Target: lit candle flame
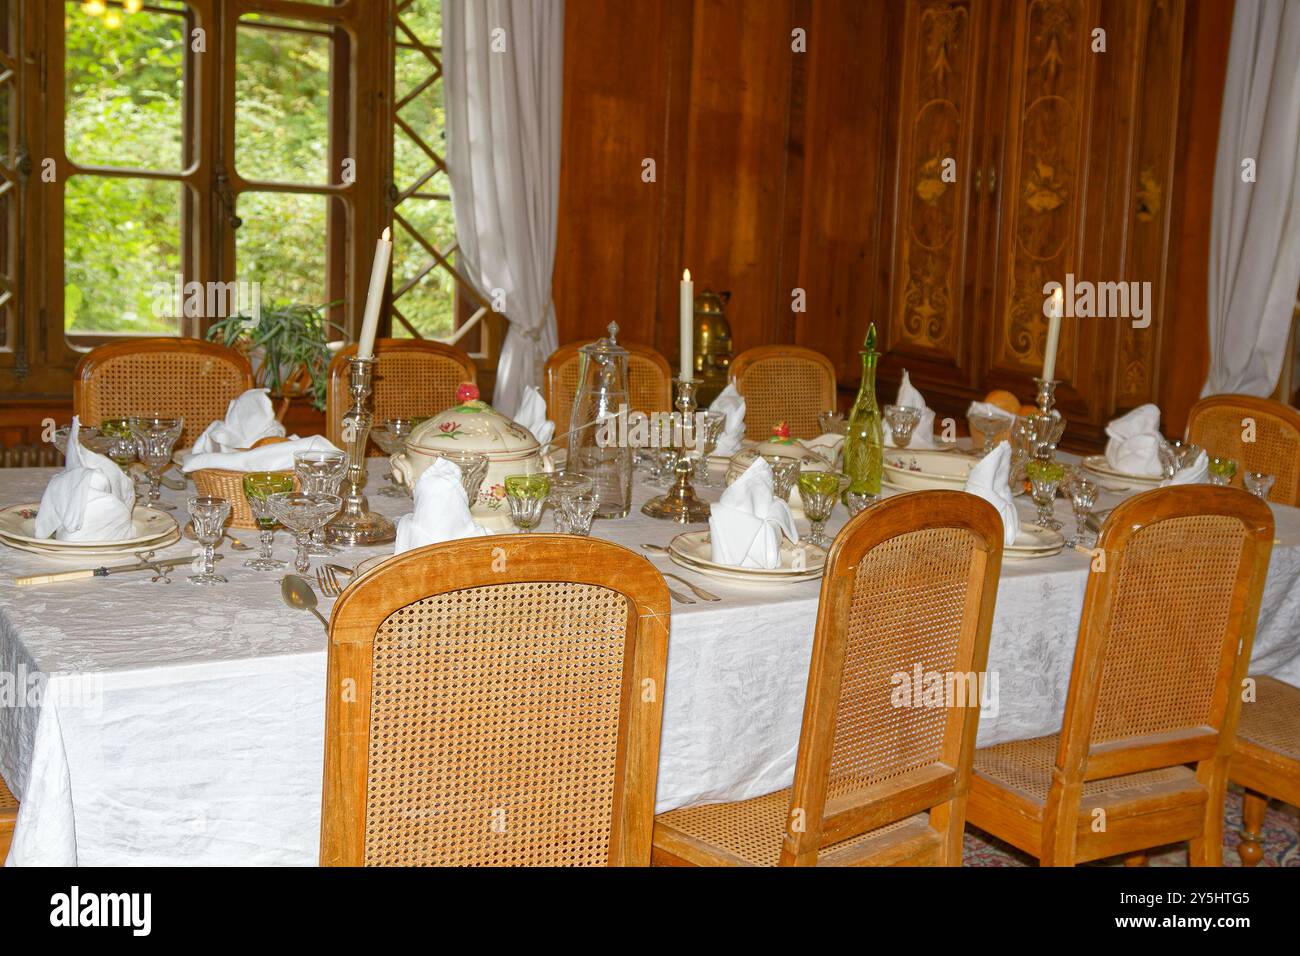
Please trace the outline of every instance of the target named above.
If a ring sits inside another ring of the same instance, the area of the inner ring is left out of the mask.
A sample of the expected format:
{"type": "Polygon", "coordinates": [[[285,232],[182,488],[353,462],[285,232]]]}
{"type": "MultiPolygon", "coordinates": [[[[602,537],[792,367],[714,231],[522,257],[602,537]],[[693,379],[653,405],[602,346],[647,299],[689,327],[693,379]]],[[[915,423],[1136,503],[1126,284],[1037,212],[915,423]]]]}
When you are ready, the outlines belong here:
{"type": "Polygon", "coordinates": [[[691,281],[691,275],[689,269],[684,269],[683,274],[683,281],[691,281]]]}

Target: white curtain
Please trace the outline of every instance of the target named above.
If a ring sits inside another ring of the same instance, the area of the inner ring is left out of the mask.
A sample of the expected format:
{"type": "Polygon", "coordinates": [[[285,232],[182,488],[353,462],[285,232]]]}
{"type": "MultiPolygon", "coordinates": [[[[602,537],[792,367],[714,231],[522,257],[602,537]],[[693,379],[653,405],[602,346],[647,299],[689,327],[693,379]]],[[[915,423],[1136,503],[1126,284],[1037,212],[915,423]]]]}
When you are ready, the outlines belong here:
{"type": "Polygon", "coordinates": [[[1203,395],[1224,393],[1271,394],[1279,378],[1300,274],[1300,0],[1238,0],[1235,9],[1213,189],[1209,287],[1210,366],[1203,395]],[[1254,161],[1254,182],[1243,181],[1243,161],[1254,161]]]}
{"type": "Polygon", "coordinates": [[[443,61],[447,127],[447,155],[461,265],[480,293],[510,320],[498,367],[493,403],[503,414],[514,415],[527,385],[540,385],[544,362],[558,344],[551,285],[555,253],[560,161],[564,0],[445,0],[443,7],[443,61]]]}

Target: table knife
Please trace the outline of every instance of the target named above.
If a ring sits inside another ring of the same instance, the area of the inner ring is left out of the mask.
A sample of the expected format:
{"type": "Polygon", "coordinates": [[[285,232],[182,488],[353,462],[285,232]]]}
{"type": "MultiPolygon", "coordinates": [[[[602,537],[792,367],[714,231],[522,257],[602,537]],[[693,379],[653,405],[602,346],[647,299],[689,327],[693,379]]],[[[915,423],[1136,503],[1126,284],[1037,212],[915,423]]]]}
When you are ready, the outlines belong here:
{"type": "MultiPolygon", "coordinates": [[[[142,571],[157,571],[174,568],[194,563],[197,557],[192,555],[182,557],[163,559],[109,567],[87,568],[14,578],[15,585],[23,587],[98,577],[105,577],[113,574],[142,571]]],[[[215,554],[214,559],[219,560],[223,555],[215,554]]]]}

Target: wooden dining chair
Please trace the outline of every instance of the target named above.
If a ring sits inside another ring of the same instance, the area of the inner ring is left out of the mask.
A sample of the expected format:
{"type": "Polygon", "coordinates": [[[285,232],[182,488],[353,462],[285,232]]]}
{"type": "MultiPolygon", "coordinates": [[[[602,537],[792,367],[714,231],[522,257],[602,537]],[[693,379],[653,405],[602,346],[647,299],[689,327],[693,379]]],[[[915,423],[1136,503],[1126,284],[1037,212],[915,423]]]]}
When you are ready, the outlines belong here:
{"type": "Polygon", "coordinates": [[[968,822],[1038,858],[1043,866],[1067,866],[1116,855],[1131,855],[1130,864],[1144,863],[1143,850],[1188,840],[1191,865],[1220,865],[1225,792],[1240,704],[1239,688],[1246,674],[1273,538],[1273,518],[1266,504],[1239,490],[1198,485],[1151,490],[1117,505],[1103,527],[1087,585],[1061,733],[978,749],[968,805],[968,822]]]}
{"type": "Polygon", "coordinates": [[[255,385],[248,357],[233,348],[197,338],[137,338],[100,346],[83,355],[76,368],[73,385],[73,411],[85,425],[98,425],[102,420],[144,414],[184,417],[184,427],[176,447],[188,447],[211,422],[224,418],[230,401],[255,385]]]}
{"type": "Polygon", "coordinates": [[[1300,688],[1268,676],[1256,676],[1254,680],[1254,700],[1247,699],[1242,704],[1229,777],[1244,788],[1242,838],[1237,850],[1244,866],[1255,866],[1263,857],[1262,828],[1270,797],[1300,808],[1300,688]]]}
{"type": "Polygon", "coordinates": [[[731,379],[746,402],[746,438],[761,441],[770,439],[774,426],[784,420],[791,428],[791,436],[798,439],[815,438],[821,433],[818,417],[820,413],[835,408],[837,399],[835,368],[829,358],[813,350],[793,345],[771,345],[748,349],[735,358],[731,366],[731,379]]]}
{"type": "Polygon", "coordinates": [[[1300,507],[1300,411],[1279,402],[1248,395],[1224,394],[1203,398],[1194,405],[1189,413],[1187,431],[1189,440],[1206,450],[1209,455],[1233,458],[1238,464],[1238,473],[1231,484],[1242,487],[1242,475],[1247,471],[1258,471],[1274,475],[1275,481],[1268,496],[1270,501],[1300,507]]]}
{"type": "MultiPolygon", "coordinates": [[[[378,427],[391,418],[421,418],[435,415],[457,404],[457,389],[461,383],[477,383],[477,370],[473,359],[459,348],[434,341],[411,339],[378,339],[375,347],[376,363],[373,387],[373,421],[378,427]]],[[[343,347],[330,362],[326,416],[327,438],[338,447],[343,448],[342,420],[351,405],[348,358],[356,356],[356,343],[343,347]]],[[[371,444],[370,455],[382,455],[381,451],[371,444]]]]}
{"type": "Polygon", "coordinates": [[[3,866],[10,849],[20,803],[10,790],[4,780],[0,777],[0,866],[3,866]]]}
{"type": "Polygon", "coordinates": [[[960,865],[965,805],[1003,545],[1002,521],[983,499],[955,491],[926,491],[895,496],[850,520],[831,546],[822,585],[793,787],[749,800],[677,809],[655,817],[654,863],[671,865],[722,866],[960,865]]]}
{"type": "MultiPolygon", "coordinates": [[[[630,342],[619,342],[629,353],[629,410],[647,413],[672,411],[672,371],[665,357],[652,347],[630,342]]],[[[555,447],[566,447],[573,405],[579,383],[580,347],[586,342],[575,342],[561,346],[547,360],[544,372],[547,415],[556,425],[555,447]]]]}
{"type": "Polygon", "coordinates": [[[663,578],[646,558],[600,539],[549,535],[494,535],[427,546],[394,557],[352,583],[333,607],[329,630],[324,781],[320,861],[324,865],[645,865],[649,863],[669,627],[669,597],[663,578]]]}

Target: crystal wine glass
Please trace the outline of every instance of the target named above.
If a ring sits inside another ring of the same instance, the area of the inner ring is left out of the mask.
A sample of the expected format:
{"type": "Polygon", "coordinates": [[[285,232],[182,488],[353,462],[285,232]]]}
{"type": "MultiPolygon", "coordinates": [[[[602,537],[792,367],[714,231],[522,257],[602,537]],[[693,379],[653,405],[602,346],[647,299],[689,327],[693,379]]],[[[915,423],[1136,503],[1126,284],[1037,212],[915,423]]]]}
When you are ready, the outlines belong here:
{"type": "Polygon", "coordinates": [[[693,482],[700,486],[709,486],[711,482],[709,470],[709,458],[713,453],[720,439],[726,423],[725,415],[711,411],[705,411],[700,420],[702,427],[696,431],[696,436],[698,457],[696,458],[693,482]]]}
{"type": "Polygon", "coordinates": [[[136,442],[128,418],[113,418],[100,421],[99,431],[112,439],[105,454],[112,460],[125,470],[137,459],[137,451],[136,442]]]}
{"type": "Polygon", "coordinates": [[[1243,476],[1243,482],[1245,489],[1261,500],[1267,501],[1269,492],[1276,480],[1274,475],[1256,471],[1248,471],[1243,476]]]}
{"type": "MultiPolygon", "coordinates": [[[[117,436],[111,435],[93,426],[81,425],[79,431],[80,444],[86,448],[101,455],[109,456],[110,452],[120,440],[117,436]]],[[[60,452],[66,456],[71,429],[71,425],[61,427],[54,432],[51,441],[60,452]]]]}
{"type": "Polygon", "coordinates": [[[179,438],[184,426],[183,418],[166,418],[154,416],[142,416],[129,418],[129,426],[140,460],[145,464],[149,481],[148,501],[145,506],[155,510],[175,511],[175,506],[160,502],[161,474],[170,465],[175,444],[179,438]]]}
{"type": "Polygon", "coordinates": [[[561,533],[568,533],[568,514],[565,510],[565,502],[568,498],[579,495],[592,495],[595,480],[579,473],[565,471],[550,474],[551,485],[549,499],[554,511],[556,530],[561,533]]]}
{"type": "Polygon", "coordinates": [[[297,546],[294,565],[296,571],[304,575],[309,569],[311,534],[321,528],[341,510],[342,500],[338,495],[301,492],[275,493],[267,497],[267,502],[276,518],[295,534],[297,546]]]}
{"type": "Polygon", "coordinates": [[[906,448],[910,443],[915,429],[920,420],[921,411],[915,407],[887,404],[884,409],[885,420],[889,423],[894,445],[899,448],[906,448]]]}
{"type": "MultiPolygon", "coordinates": [[[[300,488],[303,492],[311,494],[338,495],[341,483],[348,469],[349,459],[345,453],[338,451],[302,451],[294,454],[294,471],[298,478],[300,488]]],[[[337,554],[339,549],[324,543],[321,527],[313,532],[308,552],[316,557],[337,554]]]]}
{"type": "Polygon", "coordinates": [[[489,466],[489,460],[484,453],[466,451],[446,450],[438,453],[437,457],[443,458],[456,465],[460,469],[462,485],[466,494],[469,507],[473,507],[476,503],[489,466]]]}
{"type": "Polygon", "coordinates": [[[1166,480],[1172,479],[1179,468],[1178,452],[1171,442],[1161,440],[1157,445],[1157,453],[1163,477],[1166,480]]]}
{"type": "Polygon", "coordinates": [[[1086,522],[1096,503],[1100,487],[1094,482],[1079,473],[1069,483],[1068,488],[1075,520],[1075,533],[1067,542],[1067,546],[1074,547],[1079,541],[1088,541],[1088,531],[1086,522]]]}
{"type": "Polygon", "coordinates": [[[766,454],[761,457],[770,465],[773,476],[773,496],[783,501],[787,500],[795,483],[799,478],[802,463],[801,459],[790,456],[775,454],[766,454]]]}
{"type": "MultiPolygon", "coordinates": [[[[406,442],[414,428],[416,423],[414,419],[394,418],[385,421],[382,427],[371,430],[370,437],[383,452],[390,457],[405,450],[406,442]]],[[[391,471],[385,476],[389,483],[378,490],[377,494],[386,497],[405,497],[409,492],[393,483],[391,471]]]]}
{"type": "Polygon", "coordinates": [[[191,583],[201,585],[211,585],[228,582],[226,578],[214,572],[214,550],[224,533],[224,526],[232,509],[228,499],[210,496],[197,496],[189,499],[188,506],[195,537],[203,547],[202,568],[201,572],[188,578],[191,583]]]}
{"type": "Polygon", "coordinates": [[[1231,458],[1215,456],[1209,459],[1208,472],[1210,483],[1217,486],[1227,486],[1236,474],[1238,467],[1237,462],[1231,458]]]}
{"type": "Polygon", "coordinates": [[[818,414],[818,422],[821,434],[847,435],[847,423],[843,414],[835,410],[828,410],[818,414]]]}
{"type": "Polygon", "coordinates": [[[277,570],[284,567],[287,562],[273,558],[272,549],[276,517],[272,512],[267,500],[271,495],[292,492],[294,488],[294,477],[281,473],[247,473],[243,479],[243,489],[259,529],[260,549],[258,556],[245,561],[244,566],[256,570],[277,570]]]}
{"type": "Polygon", "coordinates": [[[550,494],[550,476],[540,474],[512,475],[505,478],[504,484],[513,522],[520,531],[526,533],[530,531],[540,523],[544,506],[550,494]]]}
{"type": "Polygon", "coordinates": [[[989,412],[973,412],[967,416],[971,431],[982,436],[982,446],[978,453],[982,457],[993,450],[995,436],[1009,429],[1011,423],[1007,416],[994,414],[989,412]]]}
{"type": "Polygon", "coordinates": [[[1057,462],[1039,459],[1033,459],[1026,463],[1026,472],[1031,484],[1031,496],[1036,508],[1036,523],[1041,527],[1053,530],[1059,529],[1062,525],[1055,518],[1053,512],[1056,495],[1061,482],[1065,476],[1065,468],[1057,462]]]}
{"type": "Polygon", "coordinates": [[[824,532],[824,525],[833,512],[836,501],[851,483],[847,475],[835,472],[806,470],[798,474],[798,484],[802,499],[804,512],[810,521],[810,532],[801,540],[825,549],[830,548],[831,540],[824,532]]]}
{"type": "Polygon", "coordinates": [[[863,492],[846,491],[844,495],[844,502],[851,517],[882,501],[882,495],[863,492]]]}
{"type": "Polygon", "coordinates": [[[593,493],[569,494],[561,500],[559,518],[556,529],[562,532],[582,536],[590,536],[594,516],[599,504],[599,496],[593,493]]]}

